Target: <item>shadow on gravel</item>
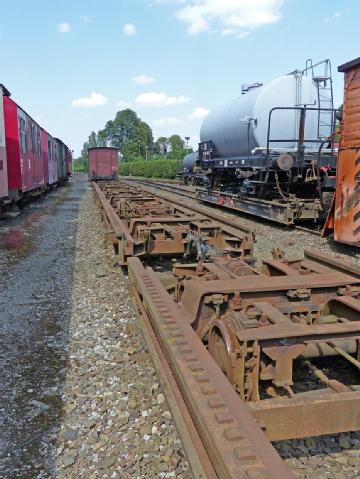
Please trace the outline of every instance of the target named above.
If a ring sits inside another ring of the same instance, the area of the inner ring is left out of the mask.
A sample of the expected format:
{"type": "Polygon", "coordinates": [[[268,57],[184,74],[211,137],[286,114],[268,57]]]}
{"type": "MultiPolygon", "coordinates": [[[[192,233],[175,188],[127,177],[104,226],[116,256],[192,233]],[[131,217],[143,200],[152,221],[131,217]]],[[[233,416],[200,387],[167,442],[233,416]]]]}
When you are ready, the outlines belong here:
{"type": "Polygon", "coordinates": [[[69,324],[72,306],[72,288],[78,215],[80,200],[88,189],[87,178],[79,174],[73,181],[57,205],[55,200],[46,204],[47,214],[38,219],[40,224],[32,239],[33,247],[29,254],[10,265],[1,273],[0,286],[0,384],[2,399],[0,409],[0,477],[13,478],[39,478],[53,476],[56,457],[56,442],[62,415],[62,398],[63,384],[66,374],[67,355],[69,339],[69,324]]]}

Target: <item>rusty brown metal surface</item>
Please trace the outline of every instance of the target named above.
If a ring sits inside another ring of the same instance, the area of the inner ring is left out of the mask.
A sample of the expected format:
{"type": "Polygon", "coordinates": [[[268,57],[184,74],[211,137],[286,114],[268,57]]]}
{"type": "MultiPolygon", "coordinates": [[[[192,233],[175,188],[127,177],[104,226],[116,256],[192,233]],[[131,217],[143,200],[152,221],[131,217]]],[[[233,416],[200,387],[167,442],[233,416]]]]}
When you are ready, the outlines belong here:
{"type": "MultiPolygon", "coordinates": [[[[191,202],[184,198],[177,198],[173,195],[166,194],[159,191],[164,189],[171,192],[173,189],[178,196],[180,189],[169,185],[164,185],[154,184],[154,182],[150,182],[150,189],[146,182],[137,180],[135,184],[140,184],[142,188],[148,191],[154,191],[154,188],[156,188],[156,194],[160,197],[166,199],[171,198],[171,202],[175,203],[182,206],[189,208],[193,211],[202,214],[208,214],[208,210],[205,210],[201,205],[195,205],[191,202]]],[[[241,230],[249,236],[249,239],[255,240],[255,230],[247,226],[239,220],[231,218],[231,219],[226,217],[220,213],[218,213],[214,210],[211,214],[211,217],[220,223],[241,230]]],[[[127,180],[126,182],[133,185],[133,182],[127,180]]],[[[186,194],[181,193],[182,197],[186,194]]],[[[188,198],[192,196],[189,194],[188,198]]]]}
{"type": "Polygon", "coordinates": [[[128,259],[131,286],[139,293],[143,307],[160,341],[191,415],[208,453],[218,477],[226,479],[237,478],[252,479],[291,478],[292,476],[266,438],[261,429],[208,353],[187,321],[184,321],[183,314],[176,306],[156,275],[150,268],[144,268],[137,257],[128,259]]]}
{"type": "Polygon", "coordinates": [[[211,461],[192,419],[183,397],[163,351],[160,343],[153,329],[150,321],[140,297],[138,291],[134,288],[132,292],[139,314],[143,334],[159,379],[174,420],[193,475],[194,479],[215,479],[218,477],[212,465],[211,461]]]}
{"type": "Polygon", "coordinates": [[[335,201],[333,211],[333,220],[328,222],[328,226],[334,230],[334,240],[360,247],[360,60],[348,63],[338,69],[345,73],[343,115],[343,119],[341,127],[341,136],[338,156],[335,201]]]}
{"type": "Polygon", "coordinates": [[[355,431],[360,429],[359,407],[360,401],[360,391],[359,389],[344,393],[335,393],[328,389],[314,394],[299,394],[294,398],[269,399],[257,402],[252,402],[248,404],[250,410],[254,417],[266,425],[266,435],[271,440],[280,440],[304,437],[304,432],[310,436],[318,435],[319,427],[320,422],[323,434],[330,434],[339,433],[344,431],[355,431]]]}
{"type": "Polygon", "coordinates": [[[104,220],[109,229],[110,235],[119,264],[126,265],[127,258],[133,256],[143,257],[174,256],[192,256],[195,251],[195,256],[204,258],[210,255],[230,254],[232,257],[251,258],[253,250],[253,234],[238,229],[219,222],[210,217],[178,204],[160,198],[123,182],[103,182],[94,185],[95,191],[99,199],[99,204],[102,209],[104,220]],[[111,224],[116,224],[116,231],[112,228],[111,224]]]}
{"type": "MultiPolygon", "coordinates": [[[[358,365],[360,333],[360,267],[345,265],[337,260],[317,252],[306,251],[304,259],[287,261],[279,251],[274,251],[274,259],[263,261],[263,274],[238,265],[239,277],[225,276],[226,262],[207,265],[174,265],[174,275],[178,277],[177,302],[186,319],[207,345],[210,353],[243,399],[250,404],[256,403],[252,410],[257,411],[257,417],[263,419],[272,440],[357,430],[359,426],[360,395],[356,391],[344,405],[339,398],[327,397],[322,401],[324,414],[317,400],[322,398],[323,390],[317,394],[312,391],[309,399],[303,402],[294,392],[294,363],[300,359],[307,361],[321,357],[341,356],[354,366],[358,365]],[[343,413],[338,415],[335,422],[327,413],[332,404],[336,404],[343,413]],[[319,420],[310,422],[301,419],[308,409],[310,416],[318,414],[319,420]],[[286,408],[282,408],[284,398],[291,400],[286,408]],[[264,412],[261,398],[269,406],[264,412]],[[274,416],[268,411],[273,407],[274,416]]],[[[324,383],[331,388],[335,386],[335,393],[349,389],[345,385],[329,379],[324,383]]]]}
{"type": "Polygon", "coordinates": [[[261,268],[254,269],[246,260],[252,255],[252,244],[246,231],[242,233],[178,202],[171,202],[129,182],[110,182],[94,185],[95,197],[101,209],[108,235],[114,245],[114,252],[129,269],[130,292],[140,315],[143,330],[164,388],[195,477],[221,478],[270,479],[292,477],[268,441],[359,430],[360,426],[360,267],[349,265],[319,252],[306,250],[303,258],[288,260],[280,249],[275,249],[271,260],[263,260],[261,268]],[[349,377],[332,377],[333,368],[325,369],[317,361],[327,359],[336,370],[335,357],[354,369],[349,377]],[[166,271],[155,271],[140,262],[164,255],[174,258],[166,271]],[[206,239],[206,245],[216,250],[216,254],[203,255],[199,238],[206,239]],[[295,372],[301,370],[306,378],[306,390],[299,388],[295,372]]]}

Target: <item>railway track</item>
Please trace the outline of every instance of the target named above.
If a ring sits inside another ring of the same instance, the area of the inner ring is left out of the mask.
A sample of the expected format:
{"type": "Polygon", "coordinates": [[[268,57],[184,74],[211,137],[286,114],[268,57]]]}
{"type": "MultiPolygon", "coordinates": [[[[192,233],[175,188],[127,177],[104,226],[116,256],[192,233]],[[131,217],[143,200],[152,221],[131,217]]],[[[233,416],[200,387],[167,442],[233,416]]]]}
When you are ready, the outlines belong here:
{"type": "MultiPolygon", "coordinates": [[[[151,180],[132,180],[144,186],[152,186],[163,191],[175,194],[185,198],[199,201],[197,191],[206,192],[206,188],[201,188],[197,187],[196,189],[182,185],[167,184],[163,182],[151,180]]],[[[317,236],[321,236],[321,232],[318,225],[314,225],[314,227],[308,227],[301,225],[295,225],[293,224],[288,227],[301,231],[305,231],[309,233],[317,236]]],[[[226,211],[235,215],[238,216],[242,214],[241,211],[235,212],[225,206],[226,211]]],[[[271,223],[277,226],[277,223],[273,223],[269,218],[264,220],[260,217],[256,217],[256,221],[266,221],[271,223]]],[[[215,207],[220,207],[220,205],[215,205],[215,207]]],[[[248,216],[250,213],[244,213],[248,216]]]]}
{"type": "Polygon", "coordinates": [[[168,201],[168,194],[157,191],[156,195],[132,182],[94,184],[95,197],[101,209],[108,238],[112,245],[119,264],[128,268],[130,291],[137,310],[145,337],[187,455],[194,477],[263,479],[288,478],[293,477],[269,441],[359,429],[358,414],[360,399],[360,387],[329,378],[315,363],[319,354],[331,357],[336,354],[360,368],[359,348],[360,324],[354,320],[360,309],[360,269],[352,268],[321,254],[308,252],[304,260],[287,261],[280,250],[274,251],[274,259],[263,263],[263,274],[256,271],[248,264],[253,256],[254,232],[236,219],[224,217],[180,197],[168,201]],[[297,356],[325,388],[298,394],[292,372],[297,356]],[[163,258],[161,268],[151,268],[159,258],[163,258]],[[331,413],[335,408],[337,412],[336,421],[331,413]]]}

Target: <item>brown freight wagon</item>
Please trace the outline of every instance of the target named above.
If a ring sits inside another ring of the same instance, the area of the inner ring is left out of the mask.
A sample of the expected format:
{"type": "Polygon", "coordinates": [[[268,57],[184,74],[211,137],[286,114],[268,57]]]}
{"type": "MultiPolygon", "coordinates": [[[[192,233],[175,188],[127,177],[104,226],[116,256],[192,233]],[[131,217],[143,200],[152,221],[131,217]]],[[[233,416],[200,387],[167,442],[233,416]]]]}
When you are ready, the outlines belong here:
{"type": "Polygon", "coordinates": [[[332,205],[325,225],[323,234],[325,235],[331,231],[334,231],[334,240],[355,246],[360,247],[360,57],[356,59],[338,67],[338,71],[345,73],[345,80],[343,114],[341,129],[341,135],[337,165],[336,188],[332,205]]]}
{"type": "Polygon", "coordinates": [[[88,148],[88,174],[89,180],[109,180],[118,178],[118,173],[119,149],[112,147],[97,147],[93,148],[88,148]]]}

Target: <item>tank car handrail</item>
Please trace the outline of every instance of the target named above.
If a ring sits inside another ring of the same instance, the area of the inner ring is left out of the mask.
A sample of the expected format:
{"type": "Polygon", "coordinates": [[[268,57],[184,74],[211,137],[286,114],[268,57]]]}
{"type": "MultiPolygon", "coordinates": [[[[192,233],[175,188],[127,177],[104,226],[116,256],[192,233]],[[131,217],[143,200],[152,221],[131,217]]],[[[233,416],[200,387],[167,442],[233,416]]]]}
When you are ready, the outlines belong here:
{"type": "Polygon", "coordinates": [[[312,64],[312,59],[307,59],[306,61],[306,65],[307,65],[310,60],[311,62],[310,66],[307,67],[307,66],[302,70],[302,74],[306,73],[307,71],[312,70],[316,67],[321,65],[324,64],[328,63],[330,67],[330,74],[331,72],[331,63],[330,59],[325,59],[315,64],[312,64]]]}
{"type": "MultiPolygon", "coordinates": [[[[340,110],[339,108],[323,108],[309,107],[305,105],[304,106],[292,107],[276,107],[272,108],[269,112],[267,134],[267,141],[266,152],[267,156],[270,155],[270,143],[277,143],[298,142],[299,146],[304,143],[315,143],[319,144],[324,140],[320,139],[315,140],[307,139],[303,138],[299,144],[300,136],[299,134],[299,138],[279,139],[270,139],[271,127],[271,118],[274,111],[279,110],[284,110],[291,111],[289,110],[304,112],[304,124],[305,122],[305,116],[307,111],[315,111],[319,112],[324,111],[331,112],[333,113],[334,125],[336,112],[340,110]]],[[[301,129],[301,123],[299,127],[301,129]]]]}

